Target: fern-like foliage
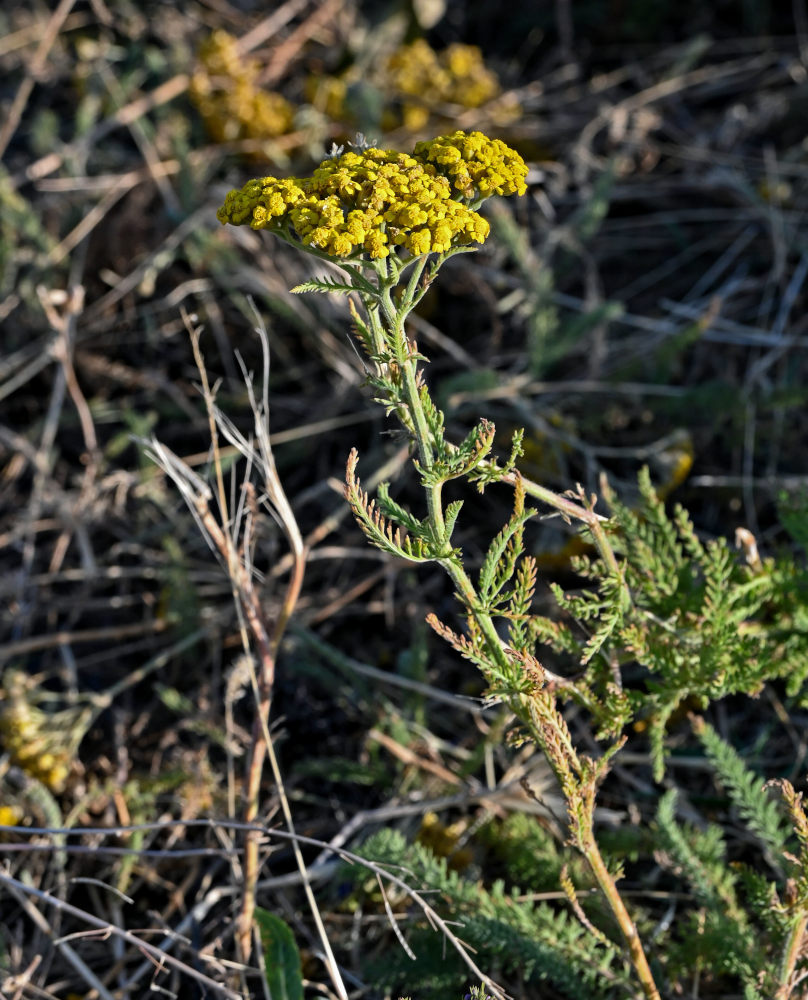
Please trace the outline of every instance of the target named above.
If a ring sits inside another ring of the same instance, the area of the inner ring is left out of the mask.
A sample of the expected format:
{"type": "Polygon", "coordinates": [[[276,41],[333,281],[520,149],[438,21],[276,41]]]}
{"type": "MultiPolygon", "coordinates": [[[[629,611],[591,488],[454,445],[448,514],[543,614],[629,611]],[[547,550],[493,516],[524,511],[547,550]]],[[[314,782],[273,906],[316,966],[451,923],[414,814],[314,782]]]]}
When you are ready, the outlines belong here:
{"type": "Polygon", "coordinates": [[[701,968],[712,982],[726,976],[741,979],[748,996],[755,996],[764,979],[770,980],[773,973],[770,949],[739,898],[737,873],[729,867],[721,828],[712,825],[703,830],[678,823],[675,817],[676,791],[672,789],[661,798],[657,813],[660,852],[656,855],[668,869],[685,880],[695,895],[698,907],[678,929],[670,948],[671,970],[676,977],[686,969],[701,968]]]}
{"type": "Polygon", "coordinates": [[[442,435],[435,440],[438,454],[431,470],[425,471],[416,463],[422,476],[423,485],[430,486],[471,474],[489,455],[493,446],[496,429],[493,423],[483,419],[474,427],[459,445],[455,446],[449,443],[442,435]]]}
{"type": "Polygon", "coordinates": [[[687,882],[698,906],[673,928],[673,937],[668,946],[670,975],[675,979],[695,967],[703,972],[706,989],[733,982],[741,986],[745,1000],[782,1000],[803,995],[799,985],[805,978],[805,928],[808,921],[808,823],[800,796],[784,778],[766,783],[745,764],[741,756],[704,721],[696,718],[693,727],[716,770],[716,777],[726,790],[747,827],[755,833],[769,860],[775,879],[765,878],[760,866],[728,861],[728,845],[723,830],[714,824],[701,829],[677,821],[675,788],[662,795],[656,817],[656,857],[662,866],[687,882]],[[772,785],[780,790],[782,802],[770,795],[772,785]]]}
{"type": "MultiPolygon", "coordinates": [[[[404,870],[412,887],[429,892],[430,903],[460,924],[456,929],[459,937],[474,950],[476,962],[485,969],[497,969],[520,985],[512,987],[518,995],[541,996],[538,984],[545,981],[572,1000],[603,1000],[633,995],[634,989],[620,957],[619,947],[597,940],[566,910],[524,900],[520,888],[507,889],[501,880],[487,888],[449,868],[447,862],[419,843],[409,844],[397,830],[383,830],[369,839],[360,852],[369,859],[404,870]]],[[[372,978],[394,988],[405,988],[412,996],[448,996],[463,989],[468,972],[446,947],[440,936],[426,926],[402,928],[418,960],[414,964],[402,950],[395,956],[386,951],[384,963],[373,968],[372,978]]]]}
{"type": "Polygon", "coordinates": [[[713,727],[701,719],[694,719],[693,728],[709,757],[722,784],[728,792],[737,813],[766,849],[778,871],[786,844],[792,834],[785,821],[779,804],[767,789],[765,781],[750,769],[736,749],[720,737],[713,727]]]}
{"type": "MultiPolygon", "coordinates": [[[[378,290],[364,274],[361,268],[347,263],[343,265],[342,270],[350,280],[346,282],[333,275],[327,275],[308,280],[294,287],[290,290],[292,294],[302,294],[308,292],[337,294],[342,295],[357,291],[360,295],[375,298],[378,290]]],[[[324,260],[329,260],[328,256],[324,255],[324,260]]],[[[316,248],[308,248],[310,252],[316,248]]],[[[315,250],[315,257],[319,255],[315,250]]]]}
{"type": "Polygon", "coordinates": [[[657,819],[662,847],[670,854],[666,864],[687,880],[699,903],[714,910],[743,929],[746,923],[745,914],[737,899],[736,888],[736,877],[726,864],[726,851],[720,827],[712,825],[703,830],[682,827],[676,822],[675,813],[677,794],[674,788],[662,795],[657,810],[657,819]]]}
{"type": "Polygon", "coordinates": [[[481,463],[470,469],[467,475],[470,482],[476,483],[479,493],[484,492],[485,486],[492,483],[500,482],[504,476],[513,472],[519,459],[523,453],[523,445],[524,429],[519,429],[513,433],[510,453],[503,466],[494,460],[481,463]]]}
{"type": "MultiPolygon", "coordinates": [[[[458,634],[444,623],[433,613],[428,613],[426,620],[432,629],[466,659],[475,664],[482,672],[489,684],[488,698],[494,699],[519,690],[528,690],[533,683],[524,666],[524,661],[515,656],[507,660],[508,666],[507,672],[488,653],[483,636],[471,615],[467,619],[467,635],[458,634]]],[[[523,657],[529,657],[530,653],[524,652],[523,657]]]]}
{"type": "Polygon", "coordinates": [[[476,836],[483,843],[494,861],[507,872],[507,881],[535,892],[554,892],[558,890],[563,869],[566,868],[576,886],[588,889],[592,883],[591,873],[580,856],[562,847],[545,826],[532,814],[517,812],[484,825],[476,836]]]}
{"type": "Polygon", "coordinates": [[[294,287],[290,291],[294,294],[301,294],[309,292],[314,292],[324,294],[334,293],[339,294],[348,294],[357,290],[354,286],[340,281],[334,278],[326,277],[325,278],[308,280],[294,287]]]}
{"type": "Polygon", "coordinates": [[[521,560],[516,571],[514,585],[510,595],[506,616],[509,621],[509,633],[510,643],[513,649],[518,652],[524,652],[529,651],[530,642],[529,625],[529,613],[532,602],[537,580],[537,564],[534,558],[528,556],[521,560]]]}
{"type": "Polygon", "coordinates": [[[503,592],[505,587],[513,577],[518,561],[524,550],[524,524],[537,513],[536,509],[524,507],[525,494],[521,479],[517,478],[514,494],[514,507],[512,516],[504,527],[492,541],[483,560],[479,575],[478,593],[481,609],[491,614],[510,599],[511,595],[503,592]]]}
{"type": "Polygon", "coordinates": [[[391,499],[385,486],[380,487],[378,501],[370,499],[367,492],[363,490],[355,474],[359,454],[353,448],[347,461],[345,495],[360,526],[372,544],[389,553],[414,562],[427,562],[450,554],[434,551],[426,530],[420,521],[391,499]]]}
{"type": "Polygon", "coordinates": [[[580,557],[573,566],[589,585],[575,594],[553,587],[558,606],[577,626],[537,616],[529,623],[533,639],[560,652],[573,654],[586,669],[583,684],[590,693],[586,703],[599,705],[597,721],[604,733],[614,734],[633,717],[648,729],[656,779],[663,775],[665,726],[684,702],[704,708],[712,701],[738,692],[756,696],[768,680],[785,678],[790,695],[801,693],[808,675],[808,575],[790,559],[770,560],[755,566],[743,564],[723,538],[701,542],[687,513],[679,506],[669,517],[645,470],[639,476],[641,502],[637,509],[630,509],[607,490],[606,497],[611,509],[610,539],[620,561],[620,577],[599,559],[580,557]],[[618,670],[627,684],[619,700],[620,717],[615,718],[614,682],[618,670]],[[631,601],[623,599],[627,588],[631,601]]]}

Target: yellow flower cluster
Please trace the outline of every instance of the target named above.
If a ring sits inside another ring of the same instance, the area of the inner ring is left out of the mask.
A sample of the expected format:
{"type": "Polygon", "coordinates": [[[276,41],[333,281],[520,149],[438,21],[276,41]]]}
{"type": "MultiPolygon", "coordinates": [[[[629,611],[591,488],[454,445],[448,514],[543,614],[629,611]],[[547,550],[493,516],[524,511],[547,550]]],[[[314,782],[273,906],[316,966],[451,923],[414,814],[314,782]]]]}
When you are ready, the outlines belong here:
{"type": "Polygon", "coordinates": [[[523,195],[526,191],[527,167],[520,155],[499,139],[491,139],[477,131],[469,133],[458,131],[452,134],[421,142],[416,145],[414,155],[428,163],[434,163],[440,171],[450,179],[454,187],[466,198],[473,199],[479,197],[486,198],[493,195],[523,195]]]}
{"type": "Polygon", "coordinates": [[[216,30],[201,45],[199,51],[200,68],[193,74],[189,88],[190,96],[202,116],[209,133],[216,143],[248,139],[269,139],[290,132],[293,120],[293,107],[279,94],[263,90],[258,84],[259,64],[239,54],[236,39],[225,31],[216,30]]]}
{"type": "MultiPolygon", "coordinates": [[[[312,76],[306,84],[307,98],[331,119],[344,122],[356,121],[348,102],[350,87],[370,83],[385,100],[387,105],[380,122],[381,129],[393,129],[402,126],[411,131],[422,130],[431,118],[440,118],[447,105],[458,105],[464,108],[478,108],[497,97],[501,91],[500,83],[495,73],[486,67],[480,49],[472,45],[453,44],[441,52],[433,50],[424,39],[397,48],[380,66],[370,69],[369,73],[353,66],[340,77],[312,76]]],[[[521,113],[517,102],[503,99],[485,113],[498,124],[510,122],[521,113]]]]}
{"type": "Polygon", "coordinates": [[[414,130],[424,126],[428,119],[430,106],[452,103],[467,108],[478,108],[499,94],[500,84],[495,74],[485,66],[479,47],[455,43],[438,54],[423,38],[412,43],[399,48],[389,59],[387,69],[390,85],[397,97],[418,97],[418,103],[404,103],[402,114],[404,126],[414,130]]]}
{"type": "Polygon", "coordinates": [[[30,679],[17,671],[7,670],[3,678],[2,705],[0,712],[0,737],[13,762],[55,792],[63,790],[74,754],[74,747],[84,731],[75,712],[69,710],[52,714],[46,713],[32,704],[29,698],[30,679]]]}
{"type": "Polygon", "coordinates": [[[413,155],[374,148],[349,152],[322,162],[309,179],[263,177],[249,181],[242,189],[230,191],[217,215],[220,222],[282,232],[337,259],[367,253],[373,258],[383,258],[398,247],[416,256],[484,242],[489,232],[489,224],[463,200],[497,194],[524,193],[527,168],[519,155],[501,142],[477,133],[457,133],[417,145],[413,155]]]}

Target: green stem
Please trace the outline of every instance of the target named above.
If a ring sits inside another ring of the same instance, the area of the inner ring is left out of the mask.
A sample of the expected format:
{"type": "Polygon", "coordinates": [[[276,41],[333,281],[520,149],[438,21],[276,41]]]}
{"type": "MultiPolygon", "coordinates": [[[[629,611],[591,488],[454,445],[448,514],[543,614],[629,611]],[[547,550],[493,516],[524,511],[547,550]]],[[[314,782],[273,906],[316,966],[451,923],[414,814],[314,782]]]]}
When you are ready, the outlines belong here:
{"type": "Polygon", "coordinates": [[[402,316],[402,321],[411,310],[417,300],[423,292],[418,295],[418,284],[420,280],[427,262],[427,257],[424,256],[415,261],[412,274],[409,279],[408,284],[401,303],[400,312],[402,316]]]}
{"type": "MultiPolygon", "coordinates": [[[[489,656],[500,669],[507,671],[512,666],[497,633],[491,616],[480,609],[477,591],[468,575],[456,559],[446,559],[438,560],[454,583],[458,593],[483,634],[489,656]]],[[[424,469],[430,469],[434,462],[431,435],[429,430],[420,394],[417,387],[417,361],[408,357],[402,365],[405,391],[421,460],[424,469]]],[[[429,524],[435,539],[443,539],[445,531],[445,524],[442,506],[442,483],[425,487],[429,524]]],[[[403,338],[403,323],[408,311],[403,306],[395,319],[401,326],[400,333],[403,338]]],[[[409,285],[415,287],[412,278],[409,285]]]]}
{"type": "Polygon", "coordinates": [[[383,356],[388,350],[382,325],[380,320],[378,303],[375,299],[363,298],[363,304],[366,310],[374,344],[374,353],[379,356],[383,356]]]}
{"type": "Polygon", "coordinates": [[[808,924],[808,912],[802,910],[793,922],[788,933],[778,973],[778,989],[775,995],[775,1000],[787,1000],[791,996],[793,985],[792,978],[796,964],[804,943],[806,931],[808,924]]]}
{"type": "Polygon", "coordinates": [[[417,384],[416,367],[416,362],[408,358],[401,363],[401,369],[406,400],[412,416],[422,467],[427,471],[432,468],[434,461],[434,456],[431,433],[428,426],[417,384]]]}
{"type": "MultiPolygon", "coordinates": [[[[606,536],[603,526],[607,519],[535,482],[522,477],[522,483],[526,493],[548,504],[570,519],[574,519],[585,523],[592,535],[593,541],[604,562],[614,575],[620,575],[619,564],[606,536]]],[[[516,475],[511,473],[503,476],[503,481],[515,485],[516,475]]]]}
{"type": "Polygon", "coordinates": [[[590,827],[581,848],[619,926],[630,955],[632,965],[640,981],[646,1000],[660,1000],[660,995],[656,985],[635,924],[627,910],[613,878],[605,863],[590,827]]]}
{"type": "Polygon", "coordinates": [[[488,654],[502,671],[508,671],[513,669],[511,662],[496,631],[493,620],[489,614],[480,609],[478,596],[473,584],[461,565],[453,561],[445,560],[441,564],[450,577],[484,637],[488,654]]]}
{"type": "MultiPolygon", "coordinates": [[[[386,282],[381,289],[379,297],[380,306],[383,313],[388,324],[393,340],[392,346],[395,348],[400,342],[400,338],[403,333],[403,327],[404,317],[399,315],[393,302],[391,291],[392,286],[386,282]]],[[[401,350],[393,350],[397,355],[401,350]]]]}
{"type": "MultiPolygon", "coordinates": [[[[416,263],[399,310],[394,309],[388,286],[380,297],[384,314],[392,320],[392,337],[395,344],[401,346],[399,356],[404,392],[422,467],[426,470],[432,469],[434,461],[433,443],[417,382],[417,361],[410,356],[404,330],[405,320],[412,308],[410,303],[426,263],[426,256],[416,263]]],[[[455,559],[438,560],[454,583],[459,594],[478,625],[485,639],[489,655],[502,670],[512,666],[498,636],[491,617],[479,609],[479,599],[471,579],[455,559]]],[[[425,488],[429,524],[434,540],[443,539],[445,532],[445,523],[442,504],[442,483],[436,483],[425,488]]]]}
{"type": "MultiPolygon", "coordinates": [[[[406,398],[418,447],[421,464],[424,470],[432,469],[434,459],[432,440],[417,383],[417,363],[408,357],[402,364],[402,373],[406,398]]],[[[425,487],[429,523],[433,538],[437,544],[442,544],[445,534],[445,524],[442,506],[442,483],[438,482],[425,487]]],[[[455,562],[448,560],[440,561],[448,570],[450,566],[457,568],[455,562]]],[[[469,588],[473,591],[470,580],[466,577],[466,588],[458,581],[458,586],[463,590],[469,588]]]]}
{"type": "MultiPolygon", "coordinates": [[[[391,351],[387,336],[380,316],[379,295],[373,299],[363,298],[363,303],[365,307],[374,347],[374,353],[380,358],[386,358],[391,357],[391,351]]],[[[396,396],[390,395],[389,400],[394,407],[399,419],[405,428],[414,432],[411,416],[405,401],[396,396]]]]}

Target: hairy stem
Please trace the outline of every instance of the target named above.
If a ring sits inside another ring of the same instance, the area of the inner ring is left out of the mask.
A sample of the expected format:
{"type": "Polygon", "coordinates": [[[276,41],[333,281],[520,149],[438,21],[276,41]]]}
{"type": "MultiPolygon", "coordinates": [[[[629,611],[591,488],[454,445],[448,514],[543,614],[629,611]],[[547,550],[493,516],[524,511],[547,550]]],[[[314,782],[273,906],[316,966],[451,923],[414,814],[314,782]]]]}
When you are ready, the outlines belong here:
{"type": "Polygon", "coordinates": [[[785,944],[778,974],[778,987],[774,1000],[787,1000],[791,996],[794,985],[793,978],[794,969],[805,943],[806,929],[808,925],[808,912],[802,910],[792,923],[785,944]]]}
{"type": "Polygon", "coordinates": [[[629,952],[631,962],[640,981],[646,1000],[660,1000],[660,995],[655,983],[637,928],[627,909],[612,877],[604,861],[592,831],[591,826],[581,845],[581,849],[600,888],[617,922],[629,952]]]}
{"type": "MultiPolygon", "coordinates": [[[[605,533],[604,526],[605,518],[591,510],[531,480],[521,478],[526,493],[542,501],[560,512],[564,517],[582,522],[586,525],[592,535],[593,542],[605,564],[613,574],[622,579],[622,575],[618,561],[605,533]]],[[[516,477],[515,473],[508,473],[503,478],[504,482],[515,485],[516,477]]],[[[627,587],[623,584],[624,592],[628,594],[627,587]]]]}

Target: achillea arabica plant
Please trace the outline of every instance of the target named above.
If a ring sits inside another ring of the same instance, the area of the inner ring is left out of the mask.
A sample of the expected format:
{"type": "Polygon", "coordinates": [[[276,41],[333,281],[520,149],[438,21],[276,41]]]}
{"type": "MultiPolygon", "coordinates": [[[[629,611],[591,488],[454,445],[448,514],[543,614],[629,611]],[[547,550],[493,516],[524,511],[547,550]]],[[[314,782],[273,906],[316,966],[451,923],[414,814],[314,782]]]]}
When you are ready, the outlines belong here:
{"type": "Polygon", "coordinates": [[[500,85],[496,76],[484,63],[481,51],[477,46],[454,43],[438,54],[424,39],[418,39],[411,44],[402,46],[391,55],[387,67],[393,89],[399,94],[417,97],[424,94],[424,84],[428,83],[427,98],[432,103],[447,102],[459,104],[468,108],[478,107],[494,97],[500,92],[500,85]]]}
{"type": "MultiPolygon", "coordinates": [[[[486,66],[480,49],[476,46],[454,43],[438,53],[423,39],[418,39],[411,44],[402,46],[391,55],[386,66],[386,74],[392,94],[402,103],[402,123],[407,129],[415,130],[425,127],[430,117],[448,103],[467,109],[479,108],[500,95],[501,89],[497,75],[486,66]]],[[[498,109],[497,121],[511,120],[519,114],[518,104],[512,103],[498,109]]]]}
{"type": "MultiPolygon", "coordinates": [[[[405,329],[406,320],[448,258],[484,241],[489,227],[476,210],[489,196],[524,194],[528,167],[514,149],[483,134],[458,132],[416,145],[412,155],[374,148],[357,150],[323,162],[310,178],[280,180],[270,177],[254,180],[228,195],[218,214],[220,222],[270,230],[301,249],[337,264],[346,278],[309,281],[294,290],[353,293],[363,308],[364,316],[353,305],[354,329],[374,368],[368,380],[388,412],[394,413],[412,438],[418,453],[414,462],[425,494],[426,515],[420,518],[394,501],[385,483],[371,500],[356,479],[357,455],[354,451],[347,463],[346,497],[371,543],[406,560],[437,563],[450,575],[465,613],[468,634],[460,636],[431,616],[432,626],[484,672],[491,697],[503,700],[546,754],[568,801],[571,838],[584,854],[620,928],[631,963],[647,998],[659,997],[639,936],[598,848],[593,829],[594,794],[621,742],[615,742],[597,761],[577,752],[557,704],[558,677],[551,680],[533,655],[534,640],[526,626],[535,580],[535,561],[524,556],[524,525],[537,511],[525,506],[526,486],[514,471],[522,436],[515,435],[511,455],[503,466],[492,458],[495,426],[482,419],[458,445],[446,440],[443,415],[435,405],[422,375],[422,357],[405,329]],[[514,514],[490,545],[476,581],[465,570],[461,551],[451,543],[462,501],[444,502],[443,485],[459,477],[484,487],[507,479],[514,488],[514,514]],[[496,617],[508,621],[509,643],[501,641],[494,624],[496,617]]],[[[607,546],[590,509],[535,487],[537,495],[589,523],[601,546],[607,546]]]]}
{"type": "MultiPolygon", "coordinates": [[[[724,542],[702,544],[683,510],[668,518],[647,477],[641,478],[642,507],[632,512],[605,490],[613,516],[608,520],[595,512],[595,500],[580,489],[562,497],[516,472],[522,437],[517,433],[504,463],[493,457],[495,427],[482,418],[459,443],[450,441],[424,376],[424,360],[405,323],[447,259],[478,248],[490,233],[478,209],[488,197],[524,194],[528,168],[514,149],[481,133],[460,131],[417,144],[411,154],[361,146],[323,161],[309,178],[256,178],[228,195],[217,216],[222,223],[263,229],[337,268],[342,274],[308,281],[292,291],[349,294],[355,334],[371,363],[367,380],[380,404],[398,420],[413,442],[413,465],[423,491],[423,510],[411,511],[396,500],[383,482],[372,498],[360,485],[356,450],[347,458],[345,495],[370,543],[406,561],[437,564],[450,576],[465,620],[463,633],[430,615],[431,627],[485,675],[489,698],[505,704],[517,721],[515,741],[532,740],[544,753],[566,799],[569,843],[585,859],[591,884],[599,890],[613,937],[589,921],[565,866],[560,883],[596,954],[612,967],[603,995],[629,975],[647,1000],[660,997],[660,973],[652,971],[641,936],[617,888],[621,867],[605,860],[593,827],[597,792],[632,725],[649,730],[657,777],[663,775],[666,723],[681,705],[702,706],[729,693],[756,694],[766,680],[787,675],[794,694],[805,680],[808,633],[794,603],[805,606],[805,573],[785,563],[740,566],[724,542]],[[570,625],[531,612],[538,566],[525,551],[525,527],[538,511],[527,505],[528,496],[581,523],[598,556],[575,564],[591,588],[576,594],[554,591],[570,625]],[[478,571],[471,573],[452,537],[464,503],[444,500],[444,485],[457,478],[472,483],[482,492],[488,484],[507,484],[513,491],[513,514],[487,548],[478,571]],[[559,706],[570,699],[588,711],[601,741],[595,756],[580,751],[559,706]],[[538,659],[546,645],[575,659],[575,680],[548,671],[538,659]],[[787,584],[801,579],[802,598],[787,584]]],[[[806,926],[800,895],[783,930],[766,953],[758,981],[769,983],[779,1000],[785,1000],[798,977],[806,926]]],[[[519,919],[524,953],[551,977],[563,951],[539,941],[553,924],[553,915],[537,910],[519,919]]],[[[507,953],[502,914],[514,910],[510,899],[492,892],[478,942],[507,953]]],[[[468,902],[468,888],[443,869],[434,876],[448,897],[468,902]]],[[[671,844],[679,844],[670,802],[658,819],[671,844]]],[[[803,840],[802,813],[792,791],[785,794],[798,837],[803,840]]],[[[806,858],[801,854],[790,862],[797,887],[803,885],[806,858]]],[[[385,841],[383,854],[404,856],[402,844],[385,841]]],[[[754,997],[754,972],[743,978],[748,997],[754,997]]],[[[569,947],[579,938],[578,930],[563,937],[569,947]]]]}

